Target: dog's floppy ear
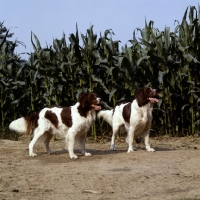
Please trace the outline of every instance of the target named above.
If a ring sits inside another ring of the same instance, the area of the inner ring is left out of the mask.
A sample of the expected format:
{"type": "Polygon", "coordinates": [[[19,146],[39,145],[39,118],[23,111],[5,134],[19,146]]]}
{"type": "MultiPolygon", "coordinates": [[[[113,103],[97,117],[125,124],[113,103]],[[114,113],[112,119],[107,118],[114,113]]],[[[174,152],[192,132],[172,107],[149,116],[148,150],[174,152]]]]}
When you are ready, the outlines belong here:
{"type": "Polygon", "coordinates": [[[140,107],[146,104],[147,103],[147,99],[145,98],[144,89],[145,88],[139,88],[136,94],[136,99],[139,107],[140,107]]]}
{"type": "Polygon", "coordinates": [[[79,102],[82,108],[85,108],[90,105],[89,104],[88,95],[90,94],[86,93],[85,93],[81,94],[81,95],[79,99],[79,102]]]}

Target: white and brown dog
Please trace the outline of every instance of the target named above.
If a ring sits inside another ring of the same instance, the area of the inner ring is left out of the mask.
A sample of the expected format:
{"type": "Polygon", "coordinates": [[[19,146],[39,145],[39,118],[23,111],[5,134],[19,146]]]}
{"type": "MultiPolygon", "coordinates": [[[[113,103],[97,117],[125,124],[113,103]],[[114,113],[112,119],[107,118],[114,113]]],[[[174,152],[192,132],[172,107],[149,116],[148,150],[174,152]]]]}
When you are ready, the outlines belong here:
{"type": "Polygon", "coordinates": [[[33,138],[29,145],[29,155],[35,157],[33,156],[38,156],[34,153],[33,148],[38,139],[41,137],[44,139],[44,143],[46,150],[50,155],[51,151],[49,147],[49,143],[52,137],[57,134],[61,136],[66,138],[66,142],[68,146],[68,149],[70,158],[78,158],[78,156],[74,154],[74,149],[75,141],[79,142],[82,153],[86,156],[91,156],[91,154],[86,152],[85,147],[85,141],[86,135],[91,125],[96,118],[96,114],[95,110],[100,110],[101,106],[98,105],[101,103],[101,99],[97,97],[95,93],[86,93],[82,94],[78,102],[74,106],[61,108],[57,107],[49,108],[43,108],[39,113],[34,113],[27,117],[22,117],[14,121],[9,125],[9,129],[21,133],[33,134],[33,138]]]}
{"type": "Polygon", "coordinates": [[[152,119],[152,112],[154,103],[158,102],[157,96],[157,92],[156,90],[151,88],[152,87],[142,87],[144,88],[139,88],[136,94],[136,99],[132,102],[121,104],[117,106],[112,110],[100,110],[97,116],[98,118],[102,118],[111,125],[113,132],[110,150],[116,150],[115,145],[115,135],[118,133],[119,129],[123,128],[127,133],[127,137],[126,141],[128,144],[128,153],[134,151],[133,142],[135,136],[143,136],[145,145],[146,146],[146,150],[150,152],[154,152],[155,150],[154,149],[150,147],[149,138],[150,131],[152,119]]]}

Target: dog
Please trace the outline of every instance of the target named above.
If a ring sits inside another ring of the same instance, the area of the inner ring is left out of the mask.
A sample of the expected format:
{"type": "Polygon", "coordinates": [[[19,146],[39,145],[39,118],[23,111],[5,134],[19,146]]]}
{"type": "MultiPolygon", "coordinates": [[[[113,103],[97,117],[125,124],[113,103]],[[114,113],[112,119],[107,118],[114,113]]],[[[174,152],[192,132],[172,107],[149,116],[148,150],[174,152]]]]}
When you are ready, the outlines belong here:
{"type": "Polygon", "coordinates": [[[101,98],[97,97],[96,93],[89,92],[81,95],[78,101],[74,106],[68,107],[58,108],[60,107],[46,108],[42,109],[40,112],[31,114],[31,115],[26,117],[22,117],[10,123],[9,128],[11,130],[21,133],[33,134],[33,138],[29,144],[29,155],[33,157],[37,156],[37,154],[33,152],[33,148],[38,139],[42,137],[44,141],[44,145],[46,149],[47,153],[51,154],[52,152],[49,147],[49,143],[53,135],[59,135],[66,139],[67,144],[70,158],[75,159],[79,158],[74,153],[74,146],[76,141],[80,144],[81,152],[86,156],[91,156],[91,154],[86,152],[85,147],[85,141],[86,135],[91,125],[96,118],[96,110],[101,110],[101,98]]]}
{"type": "Polygon", "coordinates": [[[146,148],[146,150],[150,152],[154,152],[156,150],[150,147],[149,138],[150,131],[152,119],[153,104],[158,102],[158,94],[156,90],[151,88],[152,87],[141,87],[143,88],[139,88],[136,94],[134,102],[124,103],[115,107],[114,109],[110,110],[102,110],[98,112],[97,117],[98,119],[103,118],[103,120],[110,124],[112,128],[113,132],[111,141],[111,145],[110,150],[116,150],[115,143],[115,136],[121,128],[122,132],[127,132],[127,136],[126,141],[128,144],[128,153],[132,152],[137,149],[133,146],[133,141],[136,136],[143,137],[146,148]]]}

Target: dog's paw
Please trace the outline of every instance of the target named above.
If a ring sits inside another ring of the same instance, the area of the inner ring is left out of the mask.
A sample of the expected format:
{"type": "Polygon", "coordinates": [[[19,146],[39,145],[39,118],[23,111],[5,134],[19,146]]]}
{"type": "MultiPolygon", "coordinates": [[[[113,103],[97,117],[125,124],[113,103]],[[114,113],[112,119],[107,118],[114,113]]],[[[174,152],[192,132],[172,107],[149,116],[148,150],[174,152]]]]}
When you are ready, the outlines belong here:
{"type": "Polygon", "coordinates": [[[155,149],[148,147],[145,149],[149,152],[155,152],[155,149]]]}
{"type": "Polygon", "coordinates": [[[75,155],[70,155],[70,158],[73,159],[78,159],[78,156],[74,154],[75,155]]]}
{"type": "Polygon", "coordinates": [[[137,149],[134,145],[132,148],[133,148],[133,151],[137,151],[137,149]]]}
{"type": "Polygon", "coordinates": [[[127,153],[130,153],[135,151],[132,149],[128,149],[127,153]]]}
{"type": "Polygon", "coordinates": [[[90,153],[85,153],[85,156],[92,156],[92,154],[90,153]]]}
{"type": "Polygon", "coordinates": [[[52,150],[48,151],[48,153],[49,155],[56,154],[56,151],[55,150],[52,150]]]}
{"type": "Polygon", "coordinates": [[[36,154],[33,152],[34,153],[30,153],[31,158],[32,157],[36,157],[38,155],[36,154]]]}
{"type": "Polygon", "coordinates": [[[115,151],[116,149],[114,144],[111,144],[110,149],[111,151],[115,151]]]}

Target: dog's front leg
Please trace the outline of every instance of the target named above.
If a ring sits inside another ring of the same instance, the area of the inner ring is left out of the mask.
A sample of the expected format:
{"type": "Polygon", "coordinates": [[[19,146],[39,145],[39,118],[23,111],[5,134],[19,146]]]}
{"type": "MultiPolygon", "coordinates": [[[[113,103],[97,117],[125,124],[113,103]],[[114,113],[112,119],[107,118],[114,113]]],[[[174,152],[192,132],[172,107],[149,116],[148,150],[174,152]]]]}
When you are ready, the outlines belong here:
{"type": "Polygon", "coordinates": [[[69,156],[71,159],[77,159],[78,157],[78,156],[74,154],[74,150],[75,140],[75,134],[77,133],[73,132],[75,131],[69,130],[67,136],[66,135],[66,140],[68,144],[68,148],[69,156]]]}
{"type": "Polygon", "coordinates": [[[85,144],[86,133],[84,133],[80,136],[79,137],[77,140],[79,140],[80,150],[81,148],[81,153],[86,156],[92,156],[92,154],[87,152],[86,153],[85,144]]]}
{"type": "Polygon", "coordinates": [[[128,149],[127,153],[133,152],[134,151],[133,146],[134,133],[135,129],[132,127],[130,127],[128,133],[128,137],[127,135],[128,139],[128,149]]]}
{"type": "Polygon", "coordinates": [[[154,149],[150,147],[149,138],[149,131],[147,131],[144,135],[144,141],[146,148],[147,151],[150,152],[155,152],[155,149],[154,149]]]}

